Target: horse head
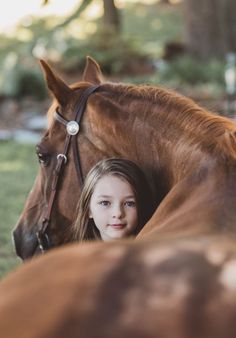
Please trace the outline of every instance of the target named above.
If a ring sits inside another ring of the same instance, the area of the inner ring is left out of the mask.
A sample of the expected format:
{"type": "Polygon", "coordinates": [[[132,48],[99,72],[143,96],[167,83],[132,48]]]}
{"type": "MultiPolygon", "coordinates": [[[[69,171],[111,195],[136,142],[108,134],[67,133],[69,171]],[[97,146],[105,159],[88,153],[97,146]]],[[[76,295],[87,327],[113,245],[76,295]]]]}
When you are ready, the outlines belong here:
{"type": "MultiPolygon", "coordinates": [[[[48,112],[48,127],[43,136],[40,142],[36,147],[36,155],[39,161],[39,170],[33,187],[28,197],[23,211],[13,232],[14,242],[18,256],[24,259],[33,255],[39,251],[39,241],[38,234],[45,225],[41,226],[48,217],[50,222],[47,227],[47,236],[44,240],[50,240],[50,245],[55,246],[70,240],[70,227],[75,215],[75,211],[81,188],[81,183],[78,179],[76,169],[74,156],[72,148],[72,138],[78,139],[80,154],[87,153],[88,157],[80,156],[83,173],[86,173],[94,162],[104,156],[86,137],[87,132],[86,127],[80,128],[80,135],[70,135],[71,139],[69,143],[66,156],[64,153],[66,141],[68,143],[68,128],[62,123],[55,119],[53,115],[57,111],[58,116],[66,121],[74,120],[74,116],[82,93],[87,88],[101,83],[102,75],[99,67],[95,61],[88,57],[83,76],[83,82],[69,87],[50,67],[44,60],[40,61],[48,88],[53,96],[54,100],[48,112]]],[[[73,123],[71,127],[73,131],[73,123]]]]}
{"type": "MultiPolygon", "coordinates": [[[[115,90],[109,91],[112,85],[103,83],[103,77],[99,65],[89,56],[84,71],[82,81],[69,86],[57,75],[45,61],[41,60],[41,64],[48,89],[53,96],[54,100],[48,111],[48,127],[36,149],[36,154],[39,160],[39,170],[33,187],[28,197],[23,211],[13,232],[13,236],[17,255],[24,259],[40,252],[40,248],[51,246],[58,246],[64,243],[72,241],[71,234],[72,224],[76,216],[76,207],[80,194],[82,181],[81,176],[85,176],[89,169],[99,160],[113,156],[130,159],[141,165],[151,183],[158,179],[155,172],[158,165],[152,166],[156,162],[151,156],[142,155],[144,147],[143,140],[145,129],[135,115],[128,114],[124,103],[116,100],[115,90]],[[79,124],[75,121],[79,113],[81,120],[79,124]]],[[[157,201],[162,198],[163,192],[160,185],[156,194],[157,201]]]]}

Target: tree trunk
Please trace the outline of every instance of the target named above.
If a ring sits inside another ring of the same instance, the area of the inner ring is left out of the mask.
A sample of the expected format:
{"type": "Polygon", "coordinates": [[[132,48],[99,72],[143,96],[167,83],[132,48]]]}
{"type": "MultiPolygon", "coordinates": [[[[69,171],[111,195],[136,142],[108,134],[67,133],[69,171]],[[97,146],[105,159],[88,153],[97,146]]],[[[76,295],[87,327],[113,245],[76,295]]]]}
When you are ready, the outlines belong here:
{"type": "Polygon", "coordinates": [[[229,52],[236,52],[236,22],[235,18],[236,8],[236,0],[184,0],[185,37],[187,50],[192,54],[201,58],[220,57],[224,57],[229,52]]]}
{"type": "Polygon", "coordinates": [[[103,21],[104,19],[104,26],[111,29],[116,33],[119,33],[120,31],[120,15],[116,6],[115,5],[115,1],[113,0],[103,0],[104,14],[103,21]]]}

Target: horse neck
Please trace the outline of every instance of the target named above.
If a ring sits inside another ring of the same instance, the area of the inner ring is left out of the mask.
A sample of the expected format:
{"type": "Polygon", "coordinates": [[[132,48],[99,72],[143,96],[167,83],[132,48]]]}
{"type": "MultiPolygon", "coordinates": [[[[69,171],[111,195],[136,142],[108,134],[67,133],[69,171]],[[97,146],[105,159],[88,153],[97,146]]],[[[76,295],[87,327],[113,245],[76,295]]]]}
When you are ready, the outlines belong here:
{"type": "Polygon", "coordinates": [[[155,142],[161,166],[168,174],[171,183],[171,187],[180,182],[188,176],[190,177],[195,173],[200,171],[217,167],[223,163],[231,163],[234,168],[236,161],[236,127],[235,123],[228,119],[213,114],[201,108],[196,104],[190,100],[183,98],[183,100],[177,101],[176,105],[173,104],[175,100],[173,98],[171,106],[164,109],[157,105],[155,117],[151,122],[155,128],[155,142]]]}
{"type": "Polygon", "coordinates": [[[90,126],[93,143],[99,147],[105,156],[115,156],[128,157],[140,164],[148,172],[154,172],[157,185],[161,184],[163,196],[174,186],[188,175],[207,166],[213,166],[217,159],[217,152],[228,151],[218,140],[225,132],[228,126],[228,132],[236,130],[235,125],[230,124],[228,120],[221,118],[202,109],[192,101],[176,94],[158,88],[144,87],[138,89],[134,86],[115,86],[107,84],[103,86],[104,91],[98,94],[92,106],[90,126]]]}
{"type": "Polygon", "coordinates": [[[184,179],[175,185],[163,200],[149,222],[145,226],[138,237],[142,238],[145,235],[152,238],[156,235],[158,239],[161,236],[175,236],[173,237],[191,236],[195,234],[225,233],[235,235],[236,213],[235,204],[236,206],[236,165],[229,165],[226,171],[224,165],[215,167],[207,168],[188,176],[184,179]]]}

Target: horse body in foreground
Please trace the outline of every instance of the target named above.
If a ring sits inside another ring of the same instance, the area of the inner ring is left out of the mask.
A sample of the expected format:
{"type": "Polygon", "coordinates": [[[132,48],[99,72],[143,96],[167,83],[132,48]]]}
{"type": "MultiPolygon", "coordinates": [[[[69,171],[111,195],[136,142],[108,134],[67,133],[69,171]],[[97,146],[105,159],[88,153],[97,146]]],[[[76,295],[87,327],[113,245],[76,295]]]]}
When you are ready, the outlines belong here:
{"type": "MultiPolygon", "coordinates": [[[[37,251],[37,240],[36,233],[39,228],[50,200],[51,181],[57,165],[58,156],[63,150],[67,134],[65,125],[52,116],[55,109],[61,120],[73,120],[75,112],[78,108],[78,103],[85,91],[93,85],[100,86],[87,98],[87,104],[81,124],[79,134],[73,137],[78,149],[83,175],[100,159],[110,157],[123,157],[134,161],[143,169],[153,189],[157,210],[138,236],[140,240],[145,236],[159,236],[163,233],[179,236],[222,231],[235,233],[236,215],[236,124],[231,120],[211,114],[200,107],[192,101],[175,93],[156,87],[106,83],[101,80],[102,75],[99,67],[93,59],[88,58],[82,81],[69,87],[56,75],[46,63],[41,61],[48,87],[56,99],[48,113],[49,126],[36,150],[41,164],[35,184],[29,196],[25,207],[14,232],[16,251],[23,259],[30,257],[37,251]]],[[[71,241],[72,224],[76,216],[76,205],[79,198],[81,187],[74,164],[76,155],[71,146],[68,150],[68,160],[65,166],[53,204],[48,234],[54,247],[71,241]]]]}
{"type": "Polygon", "coordinates": [[[0,283],[0,331],[2,337],[13,338],[39,338],[44,337],[57,338],[120,337],[141,338],[199,338],[234,338],[236,330],[236,241],[222,236],[197,236],[183,240],[161,240],[125,241],[112,243],[99,243],[76,245],[68,245],[63,248],[55,249],[45,255],[29,261],[12,273],[0,283]]]}

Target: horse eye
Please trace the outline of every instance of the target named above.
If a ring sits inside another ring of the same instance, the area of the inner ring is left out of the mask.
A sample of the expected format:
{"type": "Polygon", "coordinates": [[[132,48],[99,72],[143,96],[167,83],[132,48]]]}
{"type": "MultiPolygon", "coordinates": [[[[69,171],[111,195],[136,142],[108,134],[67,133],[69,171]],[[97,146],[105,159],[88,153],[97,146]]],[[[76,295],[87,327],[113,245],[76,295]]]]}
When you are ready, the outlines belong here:
{"type": "Polygon", "coordinates": [[[49,163],[49,155],[47,154],[38,153],[38,157],[39,163],[45,166],[47,166],[49,163]]]}
{"type": "Polygon", "coordinates": [[[38,157],[39,163],[43,165],[43,166],[47,166],[49,163],[50,158],[49,154],[41,152],[38,146],[36,148],[36,152],[38,157]]]}

